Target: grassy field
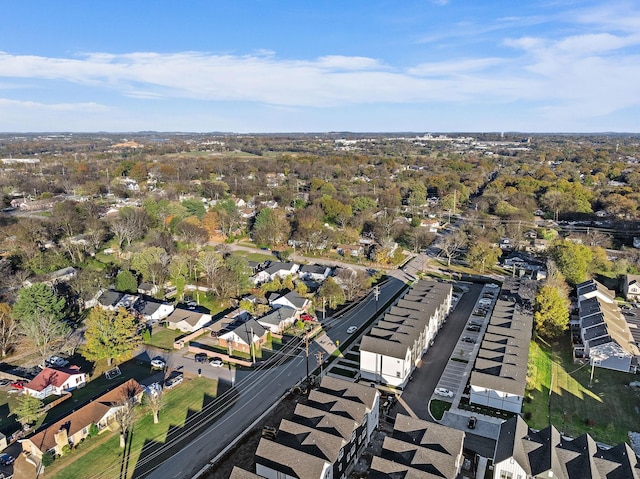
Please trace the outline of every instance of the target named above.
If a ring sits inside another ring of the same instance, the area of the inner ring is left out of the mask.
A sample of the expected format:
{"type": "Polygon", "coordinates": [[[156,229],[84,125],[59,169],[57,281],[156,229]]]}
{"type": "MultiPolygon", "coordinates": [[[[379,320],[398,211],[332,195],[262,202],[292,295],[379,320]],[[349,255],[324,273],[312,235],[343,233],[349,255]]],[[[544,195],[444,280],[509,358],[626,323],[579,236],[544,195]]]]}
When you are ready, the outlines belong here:
{"type": "Polygon", "coordinates": [[[613,445],[628,440],[627,431],[640,431],[640,410],[637,406],[640,394],[628,386],[629,382],[637,379],[634,375],[599,368],[595,368],[593,381],[590,386],[591,366],[573,364],[569,340],[567,336],[560,341],[550,344],[539,341],[531,343],[529,361],[530,390],[527,395],[531,398],[524,403],[523,411],[529,425],[536,429],[545,428],[551,423],[559,430],[572,437],[576,437],[584,433],[590,433],[596,440],[613,445]]]}
{"type": "Polygon", "coordinates": [[[180,432],[181,428],[190,417],[212,401],[217,394],[217,382],[203,378],[185,378],[184,383],[165,394],[163,408],[160,413],[160,422],[154,425],[152,413],[144,405],[137,408],[137,420],[125,452],[119,445],[119,436],[117,432],[105,432],[97,437],[89,439],[68,455],[57,459],[54,464],[47,469],[45,476],[58,479],[89,478],[88,471],[96,477],[107,478],[132,478],[135,470],[137,475],[144,462],[139,461],[144,450],[147,455],[149,450],[161,444],[180,432]]]}
{"type": "Polygon", "coordinates": [[[174,350],[173,346],[175,339],[186,334],[177,330],[173,330],[166,328],[155,328],[151,337],[149,341],[144,344],[168,351],[174,350]]]}

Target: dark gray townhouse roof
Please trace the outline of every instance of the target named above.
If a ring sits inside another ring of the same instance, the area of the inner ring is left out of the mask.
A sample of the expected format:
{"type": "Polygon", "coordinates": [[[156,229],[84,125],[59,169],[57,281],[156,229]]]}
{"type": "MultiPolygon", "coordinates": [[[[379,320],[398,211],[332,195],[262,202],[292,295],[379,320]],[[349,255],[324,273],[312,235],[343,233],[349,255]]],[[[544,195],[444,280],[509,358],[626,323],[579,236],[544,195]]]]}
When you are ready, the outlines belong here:
{"type": "Polygon", "coordinates": [[[265,465],[267,467],[284,473],[291,477],[295,477],[301,479],[317,479],[321,477],[325,468],[330,462],[322,458],[306,452],[268,439],[262,438],[259,443],[256,452],[256,463],[265,465]]]}
{"type": "Polygon", "coordinates": [[[124,293],[116,291],[111,290],[107,290],[102,292],[102,293],[98,299],[98,302],[102,305],[106,307],[113,307],[124,297],[124,293]]]}
{"type": "Polygon", "coordinates": [[[237,466],[234,466],[232,471],[228,479],[263,479],[262,477],[254,473],[245,470],[237,466]]]}
{"type": "Polygon", "coordinates": [[[280,422],[278,430],[277,437],[278,442],[291,448],[325,460],[330,463],[334,463],[337,459],[340,451],[347,441],[339,435],[333,434],[302,424],[285,419],[280,422]]]}
{"type": "Polygon", "coordinates": [[[364,336],[361,340],[361,345],[360,347],[361,351],[366,351],[379,354],[390,357],[400,359],[405,359],[407,355],[408,344],[400,341],[397,337],[393,338],[391,333],[390,335],[376,337],[369,335],[364,336]]]}
{"type": "Polygon", "coordinates": [[[393,433],[392,435],[395,439],[407,442],[411,442],[425,448],[432,449],[454,458],[460,452],[465,435],[464,431],[457,430],[440,424],[426,421],[398,413],[395,420],[393,433]]]}
{"type": "Polygon", "coordinates": [[[524,470],[527,475],[538,477],[547,477],[548,471],[552,471],[555,478],[563,479],[640,479],[637,458],[629,446],[623,443],[609,449],[601,448],[587,433],[573,440],[562,436],[555,427],[551,426],[539,431],[530,430],[521,416],[515,416],[501,425],[494,458],[494,465],[513,458],[524,470]]]}
{"type": "Polygon", "coordinates": [[[591,279],[577,285],[576,284],[576,289],[578,297],[582,295],[594,292],[598,292],[607,297],[612,302],[615,298],[615,293],[604,286],[600,283],[592,279],[591,279]]]}
{"type": "Polygon", "coordinates": [[[442,479],[443,476],[420,470],[408,465],[396,462],[376,456],[373,456],[370,468],[368,475],[368,479],[442,479]]]}
{"type": "Polygon", "coordinates": [[[302,404],[298,404],[295,409],[294,414],[293,421],[311,428],[319,430],[329,434],[337,435],[348,442],[354,432],[360,424],[356,421],[350,418],[333,414],[302,404]]]}
{"type": "Polygon", "coordinates": [[[355,383],[338,378],[328,376],[324,376],[318,388],[319,391],[363,404],[370,409],[375,405],[376,399],[379,395],[377,389],[366,385],[355,383]]]}
{"type": "Polygon", "coordinates": [[[345,398],[340,397],[317,390],[312,390],[309,395],[307,405],[316,409],[348,418],[361,423],[367,411],[368,407],[360,401],[355,401],[345,398]]]}

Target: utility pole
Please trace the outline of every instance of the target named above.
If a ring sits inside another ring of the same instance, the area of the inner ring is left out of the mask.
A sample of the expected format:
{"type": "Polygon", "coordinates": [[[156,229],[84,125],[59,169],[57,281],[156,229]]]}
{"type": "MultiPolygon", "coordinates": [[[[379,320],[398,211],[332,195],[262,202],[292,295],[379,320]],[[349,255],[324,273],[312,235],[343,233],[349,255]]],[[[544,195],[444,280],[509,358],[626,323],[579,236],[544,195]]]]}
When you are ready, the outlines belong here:
{"type": "Polygon", "coordinates": [[[320,379],[322,378],[323,370],[323,359],[324,353],[323,351],[319,351],[315,354],[319,367],[320,365],[320,379]]]}
{"type": "Polygon", "coordinates": [[[252,364],[255,364],[255,357],[254,340],[253,342],[254,335],[253,328],[250,329],[251,333],[250,344],[250,348],[252,356],[252,364]]]}
{"type": "Polygon", "coordinates": [[[322,300],[322,305],[323,317],[323,321],[326,320],[326,312],[325,305],[326,299],[323,295],[322,300]]]}
{"type": "Polygon", "coordinates": [[[309,377],[309,349],[308,332],[309,331],[305,330],[305,345],[306,365],[306,379],[308,383],[309,377]]]}
{"type": "Polygon", "coordinates": [[[378,301],[380,293],[379,287],[377,284],[374,288],[374,293],[376,304],[376,314],[378,311],[378,301]]]}

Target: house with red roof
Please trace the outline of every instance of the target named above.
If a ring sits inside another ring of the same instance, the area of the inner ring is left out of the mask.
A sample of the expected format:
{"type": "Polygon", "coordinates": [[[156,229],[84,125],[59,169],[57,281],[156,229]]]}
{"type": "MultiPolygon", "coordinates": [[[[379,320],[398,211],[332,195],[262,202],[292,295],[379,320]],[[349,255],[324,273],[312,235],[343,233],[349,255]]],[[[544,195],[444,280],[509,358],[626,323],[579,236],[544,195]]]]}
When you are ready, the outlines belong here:
{"type": "Polygon", "coordinates": [[[51,395],[61,395],[65,392],[80,388],[86,385],[86,374],[80,371],[79,366],[71,366],[68,368],[56,368],[46,367],[32,380],[28,383],[24,385],[25,394],[33,396],[39,399],[43,399],[51,395]]]}

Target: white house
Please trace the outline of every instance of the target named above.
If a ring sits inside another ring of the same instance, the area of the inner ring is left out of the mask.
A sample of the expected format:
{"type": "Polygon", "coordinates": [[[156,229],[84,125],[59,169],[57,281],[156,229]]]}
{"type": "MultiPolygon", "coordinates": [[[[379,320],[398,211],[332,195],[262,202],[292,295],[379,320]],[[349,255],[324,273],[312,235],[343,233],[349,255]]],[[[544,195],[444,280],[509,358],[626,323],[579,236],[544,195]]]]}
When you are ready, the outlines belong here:
{"type": "Polygon", "coordinates": [[[175,306],[171,304],[147,299],[140,299],[134,306],[135,311],[143,317],[145,321],[160,321],[166,318],[175,310],[175,306]]]}
{"type": "Polygon", "coordinates": [[[51,395],[61,395],[65,392],[80,388],[86,385],[86,374],[80,371],[80,367],[74,366],[67,368],[54,368],[46,367],[32,380],[23,387],[26,394],[36,397],[39,399],[43,399],[51,395]]]}
{"type": "Polygon", "coordinates": [[[299,270],[300,279],[322,282],[328,278],[331,274],[332,270],[328,267],[323,265],[314,264],[310,265],[303,265],[299,270]]]}
{"type": "Polygon", "coordinates": [[[185,332],[193,332],[210,324],[212,320],[212,315],[199,312],[180,308],[177,308],[164,319],[169,329],[178,330],[185,332]]]}
{"type": "Polygon", "coordinates": [[[275,308],[284,307],[288,307],[293,309],[297,312],[300,313],[308,310],[311,304],[310,300],[304,297],[300,296],[297,292],[293,291],[289,291],[289,292],[274,299],[269,301],[270,305],[275,308]]]}
{"type": "Polygon", "coordinates": [[[640,275],[629,275],[625,275],[623,286],[623,293],[626,299],[632,301],[636,301],[640,299],[640,275]]]}
{"type": "Polygon", "coordinates": [[[290,262],[272,262],[264,269],[255,274],[251,279],[256,284],[272,281],[277,277],[282,279],[288,276],[295,274],[299,269],[300,265],[290,262]]]}
{"type": "Polygon", "coordinates": [[[297,318],[297,310],[288,306],[282,306],[273,310],[261,317],[255,320],[264,328],[273,333],[280,333],[294,324],[297,318]]]}

